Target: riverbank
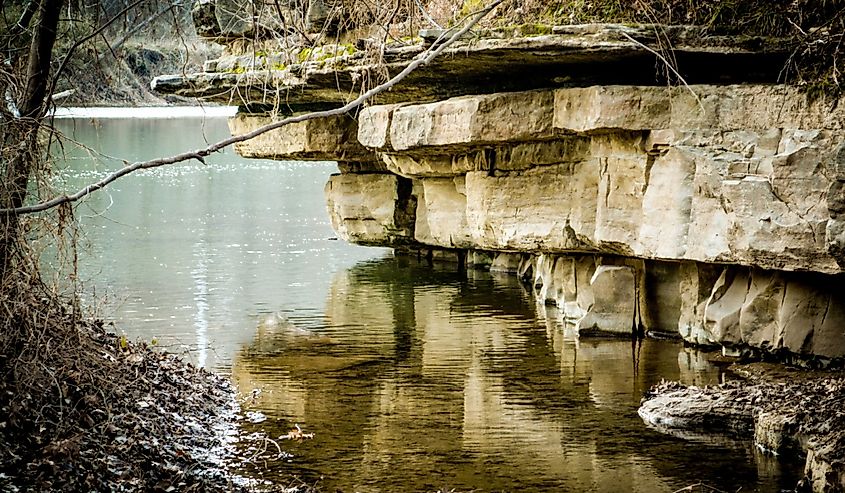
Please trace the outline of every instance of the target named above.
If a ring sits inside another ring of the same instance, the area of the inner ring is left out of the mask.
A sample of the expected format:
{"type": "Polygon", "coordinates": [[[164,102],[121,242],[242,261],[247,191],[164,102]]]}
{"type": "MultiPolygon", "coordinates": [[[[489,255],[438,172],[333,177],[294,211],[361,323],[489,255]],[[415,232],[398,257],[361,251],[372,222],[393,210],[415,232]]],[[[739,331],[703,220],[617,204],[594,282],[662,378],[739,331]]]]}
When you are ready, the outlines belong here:
{"type": "Polygon", "coordinates": [[[117,52],[101,53],[95,50],[88,50],[70,59],[68,70],[72,76],[62,79],[55,92],[66,96],[55,99],[56,104],[64,106],[86,106],[135,107],[173,105],[197,105],[193,98],[162,96],[154,93],[149,89],[152,78],[161,73],[188,73],[201,70],[204,59],[220,55],[221,47],[199,39],[187,39],[183,41],[128,43],[117,52]]]}
{"type": "Polygon", "coordinates": [[[736,371],[747,379],[730,381],[714,387],[685,386],[675,382],[664,382],[654,387],[644,396],[638,415],[649,425],[660,431],[687,439],[692,434],[728,435],[744,439],[753,439],[755,446],[774,455],[806,457],[804,477],[796,487],[798,491],[833,492],[845,491],[845,416],[845,373],[795,370],[776,365],[758,363],[736,367],[736,371]]]}
{"type": "MultiPolygon", "coordinates": [[[[67,327],[73,345],[64,345],[64,357],[39,359],[40,370],[53,378],[28,382],[27,360],[31,348],[20,348],[18,355],[5,350],[0,353],[0,393],[5,397],[0,412],[0,491],[246,491],[228,470],[227,464],[233,456],[239,409],[231,383],[225,378],[195,367],[173,355],[156,351],[142,343],[133,343],[107,332],[102,322],[79,322],[77,328],[67,327]]],[[[56,343],[54,333],[44,337],[56,343]]]]}

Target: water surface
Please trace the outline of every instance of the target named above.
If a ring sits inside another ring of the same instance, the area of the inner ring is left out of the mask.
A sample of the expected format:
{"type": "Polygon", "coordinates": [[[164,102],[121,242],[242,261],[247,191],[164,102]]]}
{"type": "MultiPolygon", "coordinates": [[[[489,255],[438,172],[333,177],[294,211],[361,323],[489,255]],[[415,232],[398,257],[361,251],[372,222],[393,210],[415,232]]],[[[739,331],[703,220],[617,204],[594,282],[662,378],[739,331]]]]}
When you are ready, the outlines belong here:
{"type": "MultiPolygon", "coordinates": [[[[357,247],[335,240],[325,211],[323,187],[335,164],[243,160],[229,151],[210,158],[208,167],[194,162],[136,174],[93,196],[76,209],[84,231],[80,273],[89,292],[107,296],[100,311],[132,339],[155,340],[209,368],[229,374],[244,394],[261,391],[244,402],[246,410],[263,412],[269,419],[244,427],[277,438],[296,424],[317,436],[311,441],[279,443],[290,456],[248,470],[285,484],[294,476],[340,491],[614,491],[671,492],[700,481],[725,491],[775,491],[794,484],[795,471],[740,441],[673,438],[647,429],[635,414],[642,392],[663,378],[698,384],[716,383],[727,377],[701,354],[673,342],[604,339],[580,340],[557,321],[556,311],[538,305],[529,291],[512,277],[475,272],[461,273],[447,265],[434,268],[380,249],[357,247]]],[[[89,150],[67,144],[61,186],[71,191],[130,161],[148,159],[199,147],[229,135],[223,118],[106,118],[57,119],[57,126],[89,150]]]]}
{"type": "MultiPolygon", "coordinates": [[[[334,272],[385,254],[385,250],[351,246],[336,239],[327,219],[323,188],[330,174],[338,171],[334,163],[279,162],[241,159],[230,149],[207,159],[208,167],[194,161],[133,174],[114,183],[104,191],[91,196],[75,210],[82,223],[80,278],[109,301],[105,312],[131,339],[153,340],[173,350],[188,349],[187,355],[199,364],[211,368],[227,368],[240,345],[250,340],[262,316],[280,311],[296,317],[322,320],[324,296],[334,272]]],[[[128,162],[146,160],[199,148],[229,136],[225,118],[116,118],[113,108],[109,118],[56,119],[56,124],[71,140],[86,144],[87,149],[65,142],[65,189],[74,191],[128,162]]]]}

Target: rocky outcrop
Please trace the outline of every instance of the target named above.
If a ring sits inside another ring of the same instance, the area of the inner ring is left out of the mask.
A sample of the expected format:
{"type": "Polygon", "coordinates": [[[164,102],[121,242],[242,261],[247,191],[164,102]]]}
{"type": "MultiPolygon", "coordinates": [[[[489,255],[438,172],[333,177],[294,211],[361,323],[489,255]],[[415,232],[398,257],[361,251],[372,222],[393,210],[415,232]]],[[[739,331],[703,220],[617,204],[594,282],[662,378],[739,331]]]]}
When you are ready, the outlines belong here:
{"type": "MultiPolygon", "coordinates": [[[[785,40],[746,36],[711,36],[700,27],[608,24],[591,24],[575,26],[539,26],[538,32],[526,35],[507,28],[478,31],[473,39],[460,40],[445,50],[441,56],[416,70],[398,86],[379,96],[379,103],[423,102],[436,101],[455,96],[566,86],[572,87],[599,84],[664,84],[665,80],[655,79],[655,57],[648,47],[658,43],[671,45],[681,74],[688,83],[776,82],[781,67],[793,49],[785,40]]],[[[231,25],[219,17],[212,7],[219,3],[224,11],[238,0],[199,2],[206,9],[195,15],[207,36],[226,42],[228,54],[207,64],[205,72],[159,76],[152,83],[153,89],[161,93],[202,98],[220,103],[253,107],[262,105],[295,111],[331,105],[340,106],[371,85],[374,74],[397,74],[428,48],[423,42],[400,42],[387,45],[375,58],[370,50],[357,48],[353,43],[307,47],[260,41],[260,31],[283,31],[272,3],[264,6],[267,11],[253,12],[241,16],[242,22],[231,25]]],[[[287,2],[278,2],[285,9],[287,2]]]]}
{"type": "Polygon", "coordinates": [[[276,2],[275,6],[264,4],[259,5],[249,0],[197,0],[192,7],[192,17],[198,35],[223,43],[244,38],[254,38],[263,33],[284,30],[284,22],[280,18],[278,14],[283,11],[288,16],[296,10],[289,0],[281,0],[276,2]]]}
{"type": "Polygon", "coordinates": [[[689,387],[674,383],[666,383],[656,386],[646,395],[638,412],[646,423],[663,432],[685,437],[691,433],[726,434],[752,439],[759,448],[776,454],[805,455],[805,477],[799,487],[801,491],[828,492],[845,491],[845,467],[840,459],[845,453],[845,424],[841,410],[845,400],[845,381],[840,377],[793,374],[773,380],[732,381],[716,387],[689,387]]]}
{"type": "Polygon", "coordinates": [[[410,193],[410,184],[407,179],[387,174],[341,174],[332,176],[326,186],[327,205],[331,219],[333,228],[346,240],[357,244],[379,246],[397,246],[411,242],[414,231],[406,216],[413,213],[415,202],[410,193]]]}
{"type": "MultiPolygon", "coordinates": [[[[561,315],[586,333],[634,334],[643,332],[679,335],[691,343],[724,346],[727,353],[738,354],[747,349],[829,359],[845,358],[844,300],[836,288],[843,278],[839,228],[842,197],[842,109],[785,87],[748,85],[665,88],[634,86],[603,86],[458,97],[434,103],[369,106],[354,119],[337,117],[296,124],[239,145],[243,156],[339,160],[342,174],[332,177],[325,190],[332,222],[341,237],[359,244],[480,252],[453,257],[481,267],[517,270],[534,285],[540,300],[559,307],[561,315]]],[[[233,133],[243,133],[271,120],[263,115],[240,115],[231,121],[233,133]]]]}
{"type": "Polygon", "coordinates": [[[828,199],[834,182],[842,113],[793,90],[770,86],[694,86],[687,88],[611,86],[460,97],[431,104],[369,107],[359,115],[358,140],[381,155],[389,171],[426,183],[441,183],[426,190],[425,216],[451,217],[446,234],[419,239],[423,243],[434,246],[539,252],[593,251],[645,258],[733,263],[775,269],[840,273],[835,230],[828,237],[827,224],[832,219],[828,199]],[[433,194],[463,195],[466,206],[454,197],[440,202],[433,194]],[[449,208],[449,215],[436,210],[439,203],[449,208]]]}
{"type": "Polygon", "coordinates": [[[584,333],[636,334],[641,332],[664,335],[679,335],[689,342],[706,346],[722,346],[726,353],[738,355],[748,350],[829,361],[845,357],[845,296],[837,289],[844,277],[794,272],[772,271],[732,265],[712,265],[703,263],[650,261],[614,256],[541,254],[523,256],[518,272],[533,285],[539,301],[557,306],[563,318],[575,325],[584,333]]]}
{"type": "MultiPolygon", "coordinates": [[[[357,142],[357,123],[351,116],[341,115],[340,116],[304,121],[284,126],[260,135],[247,141],[235,144],[235,151],[243,157],[270,159],[330,160],[345,162],[376,161],[376,155],[357,142]]],[[[276,122],[271,116],[240,114],[230,119],[229,126],[234,135],[246,134],[258,128],[276,122]]]]}
{"type": "MultiPolygon", "coordinates": [[[[779,39],[707,37],[696,27],[589,25],[554,27],[520,37],[505,29],[482,31],[477,39],[463,40],[355,114],[294,123],[237,145],[243,156],[277,159],[336,160],[340,170],[325,187],[329,213],[339,237],[354,243],[412,249],[479,268],[514,272],[532,284],[540,301],[557,306],[561,317],[584,333],[677,335],[694,344],[722,346],[727,354],[760,351],[827,359],[845,358],[844,300],[836,288],[845,276],[845,105],[822,98],[812,99],[796,88],[772,84],[788,50],[779,39]],[[672,88],[654,77],[656,34],[673,46],[679,72],[689,84],[672,88]]],[[[230,121],[233,134],[244,134],[293,112],[338,106],[369,83],[376,68],[389,75],[401,70],[443,32],[424,32],[424,43],[384,47],[382,65],[373,65],[369,51],[345,44],[244,53],[243,40],[228,40],[227,55],[208,64],[206,73],[161,77],[154,84],[158,90],[238,104],[242,111],[230,121]]]]}

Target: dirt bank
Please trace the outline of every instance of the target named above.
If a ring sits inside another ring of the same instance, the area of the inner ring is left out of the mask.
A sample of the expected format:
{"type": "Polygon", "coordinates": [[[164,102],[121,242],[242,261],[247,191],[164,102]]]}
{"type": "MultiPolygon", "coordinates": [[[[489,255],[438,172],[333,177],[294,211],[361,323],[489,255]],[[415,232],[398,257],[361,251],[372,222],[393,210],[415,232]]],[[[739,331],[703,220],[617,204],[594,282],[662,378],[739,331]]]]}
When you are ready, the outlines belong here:
{"type": "Polygon", "coordinates": [[[662,383],[652,388],[644,398],[638,413],[646,423],[663,432],[683,436],[688,433],[699,434],[703,433],[724,434],[753,439],[758,447],[771,453],[806,457],[804,478],[798,486],[799,491],[830,492],[845,492],[845,372],[810,372],[760,364],[740,366],[736,369],[745,379],[732,381],[713,387],[684,386],[673,382],[662,383]]]}

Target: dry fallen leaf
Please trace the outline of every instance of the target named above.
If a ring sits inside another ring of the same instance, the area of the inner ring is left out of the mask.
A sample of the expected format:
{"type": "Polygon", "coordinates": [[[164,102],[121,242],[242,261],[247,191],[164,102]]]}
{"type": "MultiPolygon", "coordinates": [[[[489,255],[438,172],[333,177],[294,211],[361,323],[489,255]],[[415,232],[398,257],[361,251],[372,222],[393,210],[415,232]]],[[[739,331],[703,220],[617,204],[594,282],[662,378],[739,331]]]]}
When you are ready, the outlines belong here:
{"type": "Polygon", "coordinates": [[[315,435],[314,433],[304,433],[301,428],[298,424],[294,424],[295,428],[290,430],[287,435],[283,435],[278,438],[281,439],[294,440],[301,441],[307,439],[313,439],[315,435]]]}

